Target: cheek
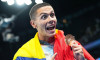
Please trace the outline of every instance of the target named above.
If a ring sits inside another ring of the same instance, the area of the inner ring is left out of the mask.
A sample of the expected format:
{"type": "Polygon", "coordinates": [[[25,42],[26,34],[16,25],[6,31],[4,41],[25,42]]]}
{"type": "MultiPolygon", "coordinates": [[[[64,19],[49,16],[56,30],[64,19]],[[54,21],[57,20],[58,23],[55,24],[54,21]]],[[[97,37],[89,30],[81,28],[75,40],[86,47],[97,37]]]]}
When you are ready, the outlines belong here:
{"type": "Polygon", "coordinates": [[[55,16],[55,20],[57,23],[57,18],[55,16]]]}
{"type": "Polygon", "coordinates": [[[40,23],[39,22],[38,27],[43,30],[44,28],[45,30],[45,24],[44,23],[40,23]]]}
{"type": "Polygon", "coordinates": [[[57,19],[55,20],[56,22],[57,24],[57,19]]]}
{"type": "Polygon", "coordinates": [[[46,27],[47,20],[41,20],[41,19],[37,21],[37,29],[41,30],[45,30],[45,25],[46,27]]]}
{"type": "Polygon", "coordinates": [[[57,24],[57,19],[58,18],[54,17],[54,20],[57,24]]]}

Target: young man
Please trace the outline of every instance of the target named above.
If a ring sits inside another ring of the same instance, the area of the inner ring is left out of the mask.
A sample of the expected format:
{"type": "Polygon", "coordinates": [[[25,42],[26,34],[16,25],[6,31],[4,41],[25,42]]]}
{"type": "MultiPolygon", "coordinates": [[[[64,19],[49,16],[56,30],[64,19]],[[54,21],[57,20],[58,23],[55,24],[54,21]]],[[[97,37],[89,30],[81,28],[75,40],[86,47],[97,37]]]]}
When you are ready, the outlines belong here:
{"type": "Polygon", "coordinates": [[[35,37],[30,40],[26,43],[18,50],[13,59],[14,60],[55,60],[53,59],[58,60],[75,60],[76,58],[74,54],[73,55],[73,51],[75,53],[80,53],[82,58],[78,58],[78,60],[82,60],[86,59],[90,60],[94,60],[94,59],[80,44],[80,43],[73,42],[73,45],[72,43],[71,47],[67,44],[66,44],[64,40],[65,40],[65,35],[64,37],[63,31],[59,30],[56,29],[57,20],[53,9],[51,5],[47,3],[39,3],[41,4],[37,4],[32,7],[29,14],[30,15],[30,19],[31,19],[30,23],[34,29],[35,28],[36,28],[38,32],[36,33],[35,37]],[[71,48],[72,46],[72,50],[71,48]]]}

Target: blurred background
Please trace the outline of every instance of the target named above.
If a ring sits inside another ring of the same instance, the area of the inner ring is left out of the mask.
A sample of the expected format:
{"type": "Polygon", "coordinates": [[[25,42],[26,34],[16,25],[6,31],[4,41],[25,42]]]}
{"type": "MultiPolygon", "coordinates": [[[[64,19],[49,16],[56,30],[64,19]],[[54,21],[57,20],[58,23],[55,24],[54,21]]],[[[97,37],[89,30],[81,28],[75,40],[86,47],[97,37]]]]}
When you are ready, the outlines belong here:
{"type": "Polygon", "coordinates": [[[65,33],[65,35],[70,33],[71,34],[75,36],[76,40],[78,40],[87,50],[94,58],[99,60],[100,54],[100,0],[68,0],[0,0],[0,60],[12,60],[13,57],[16,51],[26,42],[30,39],[33,38],[36,32],[36,29],[33,29],[30,24],[29,12],[32,6],[37,3],[44,2],[50,3],[53,7],[54,8],[57,19],[58,20],[57,29],[60,29],[64,31],[65,33]]]}

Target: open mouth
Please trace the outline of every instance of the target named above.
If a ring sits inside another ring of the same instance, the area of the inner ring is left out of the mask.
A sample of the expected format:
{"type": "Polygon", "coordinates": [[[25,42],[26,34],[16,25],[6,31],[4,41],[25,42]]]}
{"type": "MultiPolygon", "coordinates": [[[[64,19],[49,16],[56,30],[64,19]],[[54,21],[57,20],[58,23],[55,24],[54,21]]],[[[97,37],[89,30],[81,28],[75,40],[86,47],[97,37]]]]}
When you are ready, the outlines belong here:
{"type": "Polygon", "coordinates": [[[53,30],[57,27],[54,25],[52,26],[50,26],[46,27],[46,30],[53,30]]]}
{"type": "Polygon", "coordinates": [[[53,26],[48,26],[46,27],[46,31],[50,34],[54,34],[55,33],[56,25],[51,25],[53,26]]]}
{"type": "Polygon", "coordinates": [[[56,27],[56,22],[53,21],[52,23],[47,23],[45,26],[45,28],[46,32],[52,35],[56,34],[55,33],[56,27]]]}

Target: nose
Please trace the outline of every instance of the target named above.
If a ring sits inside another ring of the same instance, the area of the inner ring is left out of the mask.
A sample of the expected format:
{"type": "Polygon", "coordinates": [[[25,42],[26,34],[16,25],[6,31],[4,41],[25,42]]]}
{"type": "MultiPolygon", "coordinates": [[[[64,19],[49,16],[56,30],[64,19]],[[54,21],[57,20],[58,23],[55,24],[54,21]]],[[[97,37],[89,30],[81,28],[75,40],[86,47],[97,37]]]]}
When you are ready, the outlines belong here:
{"type": "Polygon", "coordinates": [[[49,16],[49,23],[51,24],[55,24],[56,22],[56,17],[53,17],[49,16]]]}
{"type": "Polygon", "coordinates": [[[54,24],[57,23],[53,20],[49,21],[50,24],[54,24]]]}

